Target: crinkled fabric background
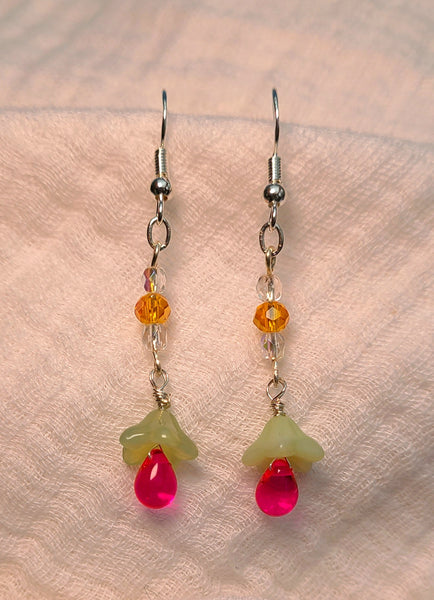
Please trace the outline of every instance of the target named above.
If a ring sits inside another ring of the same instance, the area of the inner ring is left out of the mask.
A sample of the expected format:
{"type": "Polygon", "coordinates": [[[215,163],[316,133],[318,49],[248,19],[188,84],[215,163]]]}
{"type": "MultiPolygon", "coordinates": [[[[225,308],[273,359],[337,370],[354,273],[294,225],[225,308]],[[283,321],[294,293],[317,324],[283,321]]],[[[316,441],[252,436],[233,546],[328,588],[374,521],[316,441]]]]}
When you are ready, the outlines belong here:
{"type": "Polygon", "coordinates": [[[69,2],[11,0],[1,5],[0,167],[2,292],[1,313],[1,496],[0,598],[41,600],[238,599],[428,599],[433,595],[429,577],[433,551],[432,484],[430,479],[432,408],[430,392],[432,321],[432,55],[433,11],[431,2],[241,2],[108,2],[92,0],[69,2]],[[291,318],[282,370],[290,383],[286,401],[288,413],[325,447],[326,458],[300,480],[301,498],[293,514],[283,519],[266,518],[255,506],[254,489],[259,473],[240,464],[241,454],[271,415],[263,389],[270,376],[251,317],[257,303],[255,284],[265,267],[256,234],[268,215],[262,194],[272,142],[271,86],[278,87],[282,119],[281,150],[288,199],[279,216],[287,238],[277,266],[291,318]],[[174,507],[151,513],[137,504],[132,487],[135,470],[122,463],[118,435],[154,407],[147,376],[151,367],[132,309],[141,291],[140,274],[151,258],[144,231],[156,207],[148,188],[153,176],[153,152],[159,140],[161,88],[165,86],[169,97],[168,147],[173,193],[166,205],[174,239],[161,258],[168,275],[167,295],[172,307],[168,350],[164,358],[171,380],[174,413],[200,449],[199,459],[178,469],[180,489],[174,507]]]}

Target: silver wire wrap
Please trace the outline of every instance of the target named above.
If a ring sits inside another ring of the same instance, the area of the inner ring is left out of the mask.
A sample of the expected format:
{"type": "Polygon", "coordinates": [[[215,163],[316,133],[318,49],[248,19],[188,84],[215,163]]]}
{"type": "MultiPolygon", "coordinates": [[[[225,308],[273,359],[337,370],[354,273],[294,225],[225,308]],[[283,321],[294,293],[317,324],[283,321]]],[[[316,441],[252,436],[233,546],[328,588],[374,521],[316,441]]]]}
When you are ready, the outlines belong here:
{"type": "Polygon", "coordinates": [[[168,178],[167,165],[167,155],[166,150],[164,146],[160,146],[155,152],[155,172],[156,176],[168,178]]]}
{"type": "Polygon", "coordinates": [[[269,183],[281,183],[281,158],[277,154],[273,154],[273,156],[268,159],[268,177],[269,183]]]}
{"type": "MultiPolygon", "coordinates": [[[[265,196],[269,200],[270,212],[268,221],[261,228],[259,234],[259,239],[260,247],[265,256],[267,274],[269,277],[268,298],[271,302],[275,297],[273,279],[272,277],[277,257],[284,245],[284,237],[283,230],[277,222],[280,199],[276,196],[265,196]],[[265,234],[267,230],[271,232],[276,231],[278,236],[277,242],[277,246],[267,245],[265,242],[265,234]]],[[[272,94],[275,125],[274,142],[274,149],[273,154],[268,160],[268,180],[269,184],[277,184],[284,196],[284,190],[281,184],[281,159],[278,153],[278,146],[280,130],[279,121],[279,109],[277,91],[273,89],[272,94]]],[[[272,359],[273,365],[273,377],[267,385],[266,390],[274,415],[285,415],[284,404],[282,400],[287,388],[287,383],[279,374],[277,359],[272,359]]],[[[277,340],[276,333],[272,333],[271,343],[276,346],[277,340]]]]}
{"type": "MultiPolygon", "coordinates": [[[[275,416],[280,415],[286,415],[284,408],[284,404],[281,399],[285,393],[287,388],[287,384],[285,380],[277,376],[277,382],[274,377],[268,382],[266,390],[268,398],[269,397],[271,406],[273,410],[275,416]],[[273,395],[272,389],[276,391],[273,395]],[[279,387],[281,388],[279,392],[279,387]]],[[[276,364],[276,361],[273,362],[276,364]]]]}
{"type": "Polygon", "coordinates": [[[155,368],[151,370],[149,378],[153,389],[153,395],[156,402],[160,410],[164,410],[170,407],[171,403],[170,398],[170,394],[164,391],[164,389],[168,383],[169,379],[166,371],[162,369],[160,364],[158,372],[155,368]],[[159,386],[156,380],[156,377],[162,378],[163,382],[159,386]]]}
{"type": "MultiPolygon", "coordinates": [[[[153,251],[151,266],[156,268],[160,253],[164,249],[169,245],[171,237],[171,227],[166,217],[164,217],[164,205],[171,188],[167,170],[167,154],[164,146],[167,123],[167,95],[164,89],[162,95],[163,109],[160,146],[155,152],[155,173],[157,177],[162,179],[162,182],[158,179],[153,182],[163,186],[160,190],[165,190],[166,193],[155,193],[156,207],[156,215],[149,222],[147,228],[147,240],[153,251]],[[165,232],[165,241],[159,240],[155,241],[153,236],[155,224],[159,227],[164,224],[165,232]]],[[[169,380],[168,374],[161,365],[157,349],[157,338],[154,325],[151,325],[152,329],[152,351],[154,366],[150,373],[149,377],[152,388],[152,392],[159,409],[164,410],[169,408],[171,404],[170,395],[165,389],[168,384],[169,380]]]]}

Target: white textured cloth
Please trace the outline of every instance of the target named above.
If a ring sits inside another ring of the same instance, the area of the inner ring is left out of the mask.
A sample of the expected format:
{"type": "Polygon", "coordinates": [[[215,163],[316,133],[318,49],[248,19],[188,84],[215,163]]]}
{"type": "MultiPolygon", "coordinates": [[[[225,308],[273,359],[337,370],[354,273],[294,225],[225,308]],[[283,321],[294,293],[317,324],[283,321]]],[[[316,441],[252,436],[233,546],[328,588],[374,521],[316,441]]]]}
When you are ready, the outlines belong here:
{"type": "Polygon", "coordinates": [[[280,23],[269,21],[274,12],[259,3],[150,3],[87,2],[11,2],[0,17],[6,52],[1,58],[5,79],[0,92],[1,314],[1,378],[4,397],[0,409],[0,600],[110,600],[240,600],[356,599],[423,600],[432,597],[433,518],[432,513],[432,352],[433,154],[428,116],[429,4],[321,3],[313,14],[301,3],[277,3],[280,23]],[[256,237],[269,212],[261,196],[272,146],[271,83],[278,85],[282,118],[280,150],[288,199],[278,214],[287,239],[275,269],[285,286],[283,299],[291,314],[282,371],[289,383],[286,412],[325,448],[326,456],[308,475],[299,476],[300,500],[292,515],[277,520],[264,516],[254,504],[254,489],[260,473],[241,464],[240,457],[271,415],[264,391],[271,368],[262,358],[252,316],[258,302],[254,285],[266,266],[256,237]],[[173,192],[165,208],[174,236],[159,260],[167,273],[167,296],[170,303],[169,348],[162,358],[170,376],[174,415],[199,447],[199,459],[177,468],[179,490],[174,505],[163,511],[149,512],[138,504],[133,489],[135,469],[122,463],[119,434],[154,408],[147,376],[153,363],[143,347],[133,307],[141,293],[140,274],[151,258],[145,228],[156,207],[149,190],[160,125],[159,96],[166,81],[169,94],[168,153],[173,192]],[[365,81],[356,71],[363,63],[365,81]]]}

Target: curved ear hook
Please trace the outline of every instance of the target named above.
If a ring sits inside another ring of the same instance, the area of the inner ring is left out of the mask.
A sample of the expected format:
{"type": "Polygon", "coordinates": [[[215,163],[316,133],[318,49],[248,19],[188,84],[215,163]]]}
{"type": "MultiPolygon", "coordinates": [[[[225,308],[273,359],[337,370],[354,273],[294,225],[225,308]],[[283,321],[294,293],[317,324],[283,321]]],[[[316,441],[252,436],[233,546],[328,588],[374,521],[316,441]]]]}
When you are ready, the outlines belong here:
{"type": "Polygon", "coordinates": [[[163,112],[162,117],[161,138],[161,147],[165,146],[164,145],[166,131],[167,123],[167,95],[165,90],[163,88],[162,92],[162,96],[163,112]]]}
{"type": "Polygon", "coordinates": [[[279,135],[280,131],[279,124],[279,112],[278,97],[277,92],[275,88],[273,88],[272,93],[274,113],[275,123],[275,130],[274,149],[274,153],[276,156],[278,149],[279,135]]]}

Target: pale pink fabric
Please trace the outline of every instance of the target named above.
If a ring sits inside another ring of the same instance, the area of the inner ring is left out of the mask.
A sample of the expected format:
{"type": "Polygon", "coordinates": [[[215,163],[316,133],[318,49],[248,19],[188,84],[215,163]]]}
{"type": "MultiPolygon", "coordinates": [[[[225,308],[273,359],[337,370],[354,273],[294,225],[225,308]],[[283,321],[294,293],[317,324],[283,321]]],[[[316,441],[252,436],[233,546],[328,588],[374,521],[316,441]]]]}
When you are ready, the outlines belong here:
{"type": "Polygon", "coordinates": [[[0,15],[0,31],[3,36],[0,132],[2,400],[0,411],[0,599],[196,600],[407,599],[430,599],[433,538],[431,459],[432,455],[432,157],[429,94],[430,4],[319,3],[314,11],[309,3],[211,3],[10,2],[0,15]],[[262,194],[272,142],[271,84],[278,86],[282,117],[281,148],[288,199],[278,216],[287,238],[277,265],[291,317],[282,369],[288,381],[287,413],[324,446],[327,457],[299,480],[300,500],[295,512],[283,519],[266,518],[255,506],[254,489],[260,473],[241,464],[240,457],[271,415],[264,390],[271,371],[261,356],[258,333],[251,321],[257,301],[255,284],[265,267],[256,234],[268,215],[262,194]],[[168,275],[167,296],[172,306],[168,350],[162,358],[171,378],[174,414],[199,447],[199,460],[178,467],[179,492],[173,508],[152,513],[139,506],[132,491],[135,470],[122,463],[118,435],[154,407],[147,376],[152,364],[143,347],[133,307],[141,292],[140,274],[152,257],[144,234],[155,207],[149,190],[160,125],[161,86],[168,88],[170,117],[167,143],[173,192],[165,207],[174,232],[172,242],[160,259],[168,275]]]}

